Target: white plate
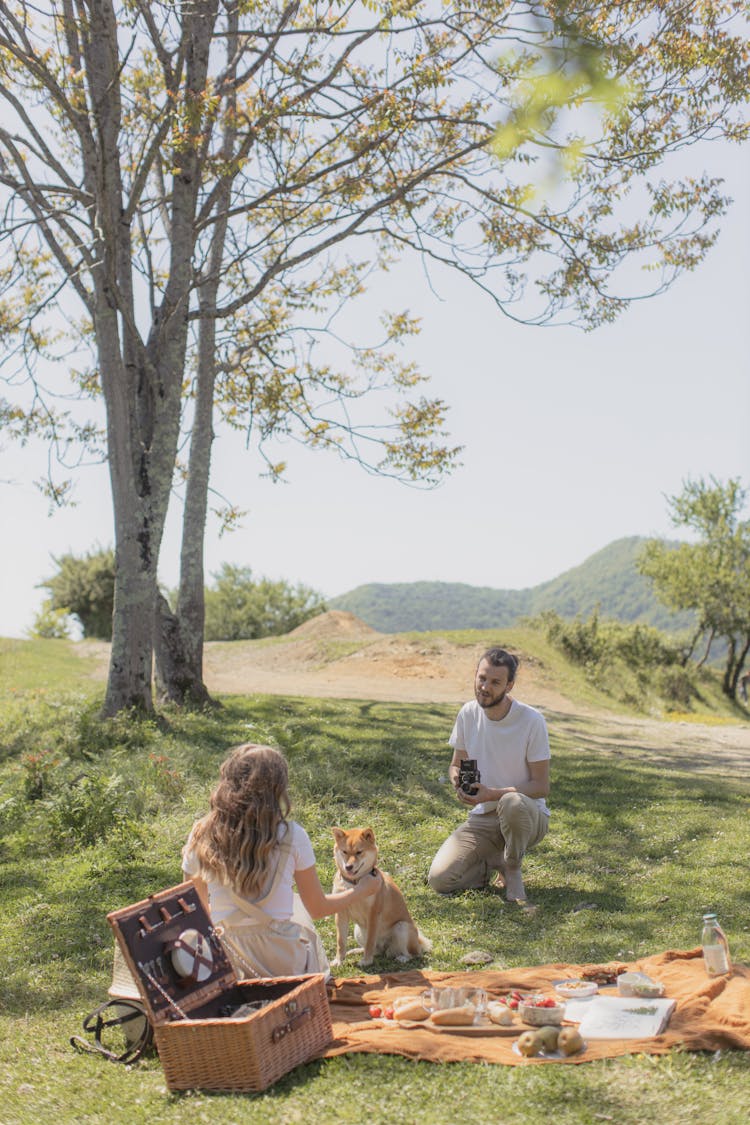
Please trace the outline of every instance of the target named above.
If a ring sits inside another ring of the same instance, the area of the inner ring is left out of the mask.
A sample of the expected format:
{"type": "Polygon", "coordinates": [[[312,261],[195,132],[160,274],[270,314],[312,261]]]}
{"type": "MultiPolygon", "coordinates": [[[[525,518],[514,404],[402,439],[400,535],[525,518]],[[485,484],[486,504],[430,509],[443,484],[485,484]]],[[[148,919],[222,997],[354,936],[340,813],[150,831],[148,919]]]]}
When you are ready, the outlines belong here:
{"type": "Polygon", "coordinates": [[[564,981],[554,982],[555,991],[561,996],[567,999],[583,999],[595,995],[598,991],[598,984],[594,982],[572,980],[564,981]],[[573,985],[577,987],[570,987],[573,985]]]}

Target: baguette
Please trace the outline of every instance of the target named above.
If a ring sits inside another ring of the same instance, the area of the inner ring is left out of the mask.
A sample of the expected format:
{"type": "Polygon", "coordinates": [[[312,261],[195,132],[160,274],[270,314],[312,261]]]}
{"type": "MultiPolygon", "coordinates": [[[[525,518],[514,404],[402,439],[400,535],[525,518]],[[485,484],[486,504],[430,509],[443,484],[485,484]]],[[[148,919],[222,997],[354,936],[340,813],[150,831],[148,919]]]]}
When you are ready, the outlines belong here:
{"type": "Polygon", "coordinates": [[[393,1008],[394,1012],[398,1011],[402,1007],[417,1002],[421,1003],[420,997],[412,995],[402,995],[393,999],[390,1006],[393,1008]]]}
{"type": "Polygon", "coordinates": [[[393,1006],[395,1020],[413,1020],[417,1021],[427,1019],[429,1012],[418,997],[402,997],[395,1000],[393,1006]]]}
{"type": "Polygon", "coordinates": [[[466,1026],[472,1024],[474,1020],[476,1012],[475,1006],[471,1004],[466,1004],[460,1007],[438,1009],[432,1012],[431,1020],[434,1024],[444,1026],[466,1026]]]}

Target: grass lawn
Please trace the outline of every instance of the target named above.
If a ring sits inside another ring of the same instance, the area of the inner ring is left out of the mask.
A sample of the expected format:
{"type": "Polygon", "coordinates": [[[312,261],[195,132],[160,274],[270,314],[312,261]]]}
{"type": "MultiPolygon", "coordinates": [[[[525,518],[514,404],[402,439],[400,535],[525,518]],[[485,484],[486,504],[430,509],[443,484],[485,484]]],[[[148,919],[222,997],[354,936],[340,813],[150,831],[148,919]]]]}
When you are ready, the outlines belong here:
{"type": "MultiPolygon", "coordinates": [[[[333,878],[330,825],[371,825],[379,837],[383,864],[404,888],[413,914],[435,947],[423,966],[438,970],[460,969],[467,950],[487,950],[498,967],[634,957],[698,944],[702,912],[714,908],[728,933],[734,961],[750,960],[750,910],[746,858],[750,851],[747,789],[732,777],[653,764],[647,743],[602,756],[597,747],[597,722],[548,714],[553,754],[552,829],[525,865],[526,884],[538,908],[532,916],[507,907],[493,892],[470,892],[449,900],[431,894],[425,880],[431,856],[462,815],[445,781],[453,708],[435,704],[413,705],[253,696],[224,698],[221,711],[197,714],[169,713],[157,723],[124,718],[102,725],[84,664],[50,642],[35,651],[1,642],[0,713],[0,1122],[5,1125],[30,1122],[315,1122],[370,1123],[527,1122],[543,1116],[558,1122],[745,1122],[750,1101],[750,1056],[742,1052],[632,1057],[571,1067],[413,1063],[396,1057],[359,1055],[308,1064],[260,1095],[169,1095],[155,1055],[129,1069],[75,1053],[67,1043],[85,1015],[106,997],[113,945],[105,914],[180,880],[180,850],[194,817],[202,812],[225,750],[239,741],[269,742],[283,750],[290,762],[294,812],[312,838],[324,884],[333,878]]],[[[334,923],[327,919],[320,928],[329,953],[334,947],[334,923]]],[[[355,962],[337,974],[356,975],[355,962]]],[[[383,960],[374,969],[397,968],[383,960]]]]}

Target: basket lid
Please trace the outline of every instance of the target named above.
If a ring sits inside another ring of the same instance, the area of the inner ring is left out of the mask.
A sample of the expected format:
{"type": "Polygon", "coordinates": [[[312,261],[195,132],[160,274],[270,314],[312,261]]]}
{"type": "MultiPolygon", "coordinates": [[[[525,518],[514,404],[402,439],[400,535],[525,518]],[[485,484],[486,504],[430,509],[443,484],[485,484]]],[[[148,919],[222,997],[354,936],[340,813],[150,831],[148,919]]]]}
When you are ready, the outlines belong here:
{"type": "Polygon", "coordinates": [[[191,880],[150,896],[146,899],[107,915],[120,949],[154,1024],[187,1017],[191,1011],[236,983],[236,975],[191,880]]]}

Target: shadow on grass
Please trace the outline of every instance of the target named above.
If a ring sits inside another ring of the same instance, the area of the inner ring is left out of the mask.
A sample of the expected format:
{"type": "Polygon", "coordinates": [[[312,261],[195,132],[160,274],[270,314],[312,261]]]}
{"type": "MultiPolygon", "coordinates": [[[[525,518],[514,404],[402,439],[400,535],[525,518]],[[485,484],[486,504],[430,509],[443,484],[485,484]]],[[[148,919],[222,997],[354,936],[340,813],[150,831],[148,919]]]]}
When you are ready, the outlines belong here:
{"type": "MultiPolygon", "coordinates": [[[[169,715],[168,729],[144,730],[153,740],[128,762],[135,783],[151,745],[178,763],[190,793],[172,816],[168,840],[188,830],[194,815],[204,809],[227,749],[242,741],[269,742],[281,748],[290,762],[293,813],[314,837],[323,884],[333,876],[328,827],[374,824],[385,866],[400,884],[419,926],[436,944],[429,963],[437,969],[456,969],[467,950],[484,948],[501,961],[518,965],[560,961],[610,960],[618,950],[647,948],[677,920],[698,910],[694,878],[703,870],[725,878],[727,853],[717,841],[722,830],[735,835],[741,852],[747,809],[745,794],[733,779],[697,774],[689,756],[665,766],[653,756],[659,750],[622,729],[610,740],[608,724],[548,713],[553,755],[550,834],[528,857],[524,871],[536,912],[530,915],[509,907],[497,893],[472,892],[446,899],[433,894],[424,884],[433,854],[465,814],[446,778],[451,752],[447,742],[455,714],[453,706],[266,697],[225,697],[220,712],[169,715]]],[[[5,1008],[15,1014],[67,1004],[91,1005],[91,978],[102,980],[111,961],[111,940],[106,913],[179,881],[179,846],[159,847],[165,828],[157,813],[141,826],[154,847],[124,863],[106,841],[75,857],[37,855],[31,868],[19,852],[3,872],[3,957],[16,965],[5,1008]]],[[[734,909],[746,911],[750,895],[745,885],[733,898],[734,909]]]]}

